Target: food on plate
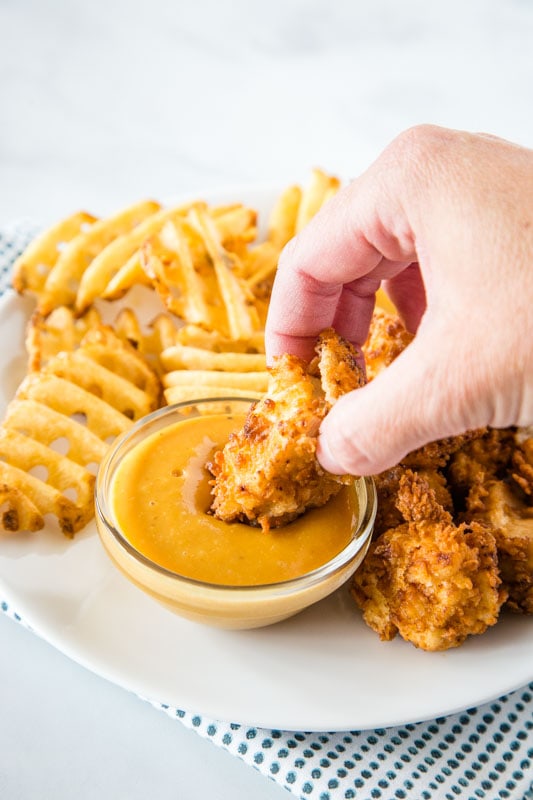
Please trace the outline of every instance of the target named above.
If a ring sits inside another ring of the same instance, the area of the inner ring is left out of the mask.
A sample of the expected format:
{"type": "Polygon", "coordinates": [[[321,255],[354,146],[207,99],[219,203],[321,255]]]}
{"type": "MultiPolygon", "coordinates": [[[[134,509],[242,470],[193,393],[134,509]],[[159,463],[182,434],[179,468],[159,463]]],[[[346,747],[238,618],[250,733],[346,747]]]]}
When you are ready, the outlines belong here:
{"type": "Polygon", "coordinates": [[[28,246],[22,255],[18,258],[14,267],[12,280],[13,286],[19,293],[29,292],[38,296],[42,294],[47,279],[51,271],[55,266],[65,245],[84,232],[96,221],[96,217],[82,211],[74,214],[59,222],[36,237],[28,246]]]}
{"type": "Polygon", "coordinates": [[[21,383],[15,397],[8,406],[0,431],[0,482],[9,513],[3,524],[5,531],[38,530],[44,526],[46,514],[54,514],[64,535],[71,536],[87,524],[93,515],[94,466],[98,464],[109,446],[109,440],[130,427],[133,422],[158,407],[161,390],[159,378],[132,346],[122,340],[110,329],[101,325],[88,330],[75,349],[38,357],[43,362],[39,369],[31,371],[21,383]]]}
{"type": "MultiPolygon", "coordinates": [[[[259,220],[256,210],[241,203],[211,205],[200,199],[170,207],[145,199],[108,217],[98,218],[86,212],[77,212],[36,237],[15,263],[12,283],[17,292],[35,297],[36,307],[26,330],[27,371],[0,425],[0,532],[38,531],[51,513],[70,537],[92,518],[94,474],[116,437],[130,430],[134,421],[165,404],[187,403],[190,420],[243,408],[238,399],[258,401],[243,428],[224,449],[209,456],[215,484],[211,502],[216,513],[264,544],[300,522],[288,522],[331,496],[326,505],[307,512],[302,521],[325,510],[348,490],[342,479],[320,472],[314,453],[318,424],[339,393],[359,386],[363,378],[333,337],[321,341],[319,357],[309,366],[289,356],[279,360],[272,376],[266,367],[263,326],[281,249],[339,188],[339,179],[314,169],[307,186],[288,186],[274,203],[267,220],[259,220]],[[302,411],[299,424],[294,409],[302,411]]],[[[367,588],[365,615],[382,635],[397,631],[421,648],[454,647],[466,636],[494,623],[501,605],[517,613],[533,613],[533,431],[486,428],[431,443],[406,456],[399,464],[374,478],[379,500],[371,555],[356,580],[367,588]],[[396,609],[401,583],[414,574],[417,552],[432,572],[423,592],[409,583],[410,605],[396,609]],[[446,611],[435,575],[448,582],[452,601],[446,611]],[[414,624],[415,606],[421,618],[414,624]]],[[[368,338],[362,348],[368,380],[373,380],[398,357],[413,339],[380,291],[368,338]]],[[[227,525],[210,515],[211,524],[227,525]]]]}
{"type": "Polygon", "coordinates": [[[365,361],[367,379],[370,381],[393,362],[414,338],[412,334],[408,332],[399,318],[395,315],[378,306],[374,311],[371,322],[368,337],[362,348],[365,361]]]}
{"type": "Polygon", "coordinates": [[[368,548],[375,506],[375,492],[369,479],[358,479],[345,486],[324,506],[314,509],[285,527],[265,534],[260,529],[236,522],[228,525],[211,514],[211,476],[204,466],[214,449],[223,445],[231,431],[241,428],[251,401],[244,398],[209,416],[208,426],[202,407],[211,401],[197,401],[194,409],[184,404],[161,409],[119,439],[105,457],[98,473],[96,491],[96,520],[100,538],[110,557],[131,581],[174,612],[200,622],[227,628],[255,628],[289,617],[333,592],[353,574],[368,548]]]}
{"type": "Polygon", "coordinates": [[[406,470],[400,479],[396,503],[406,522],[385,532],[371,545],[368,555],[353,579],[352,595],[363,612],[365,621],[385,640],[390,640],[398,633],[406,640],[425,650],[443,650],[460,645],[469,635],[482,633],[497,622],[500,608],[506,597],[506,592],[501,587],[495,538],[489,527],[477,522],[456,526],[450,514],[437,502],[435,493],[426,480],[411,470],[406,470]]]}
{"type": "Polygon", "coordinates": [[[337,476],[323,471],[316,457],[319,424],[338,397],[363,385],[365,376],[357,363],[357,352],[354,347],[328,328],[318,337],[317,356],[309,365],[298,357],[286,354],[278,358],[272,366],[268,391],[250,410],[242,428],[231,436],[224,448],[216,452],[207,466],[214,476],[212,511],[219,519],[230,522],[235,520],[259,525],[264,531],[285,525],[309,509],[321,506],[340,490],[341,485],[354,479],[347,476],[337,476]]]}

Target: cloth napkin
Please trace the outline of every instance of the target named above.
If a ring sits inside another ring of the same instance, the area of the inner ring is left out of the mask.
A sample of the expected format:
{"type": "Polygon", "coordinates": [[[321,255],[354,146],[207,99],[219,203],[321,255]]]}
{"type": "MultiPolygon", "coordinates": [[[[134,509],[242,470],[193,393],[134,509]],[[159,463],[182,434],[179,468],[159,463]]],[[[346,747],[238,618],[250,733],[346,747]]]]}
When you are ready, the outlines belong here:
{"type": "MultiPolygon", "coordinates": [[[[152,704],[184,725],[241,759],[303,800],[434,800],[497,800],[533,800],[533,683],[521,689],[501,697],[497,701],[434,720],[384,729],[322,733],[286,731],[248,727],[235,723],[216,721],[192,710],[176,709],[162,701],[152,704]]],[[[0,296],[9,287],[11,265],[37,231],[37,226],[26,220],[0,229],[0,296]]],[[[8,597],[0,598],[0,609],[13,619],[24,624],[8,597]]]]}

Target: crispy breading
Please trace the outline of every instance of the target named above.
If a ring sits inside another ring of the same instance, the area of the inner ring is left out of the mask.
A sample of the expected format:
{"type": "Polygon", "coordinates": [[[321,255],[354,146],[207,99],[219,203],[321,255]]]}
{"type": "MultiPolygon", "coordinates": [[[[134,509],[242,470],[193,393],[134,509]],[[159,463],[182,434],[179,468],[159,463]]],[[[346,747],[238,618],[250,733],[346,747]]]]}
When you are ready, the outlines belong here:
{"type": "MultiPolygon", "coordinates": [[[[401,477],[405,474],[406,468],[402,466],[396,466],[374,477],[378,499],[378,505],[374,530],[374,537],[379,536],[387,530],[403,523],[404,518],[397,505],[397,500],[401,477]]],[[[418,474],[428,483],[435,493],[436,500],[448,512],[453,513],[453,504],[451,495],[444,475],[436,470],[417,470],[418,474]]]]}
{"type": "Polygon", "coordinates": [[[242,429],[232,435],[225,447],[217,452],[207,466],[214,476],[212,512],[219,518],[228,521],[239,520],[261,525],[264,530],[284,525],[302,514],[309,508],[321,506],[336,493],[348,478],[329,474],[322,469],[316,457],[316,451],[319,426],[335,399],[342,393],[359,387],[364,380],[362,371],[357,365],[355,348],[329,329],[321,334],[317,347],[318,357],[309,365],[296,356],[286,354],[277,359],[272,369],[269,389],[266,395],[251,407],[242,429]]]}
{"type": "Polygon", "coordinates": [[[378,307],[374,310],[367,339],[362,348],[365,359],[367,380],[372,380],[384,369],[389,366],[408,345],[414,337],[405,327],[399,318],[378,307]]]}
{"type": "Polygon", "coordinates": [[[426,480],[408,469],[401,477],[398,495],[398,505],[407,522],[386,532],[373,543],[365,560],[353,578],[352,595],[362,610],[365,621],[386,641],[398,634],[423,650],[443,650],[458,646],[470,635],[482,633],[497,621],[500,608],[506,597],[499,574],[495,539],[489,527],[477,522],[456,526],[450,514],[436,501],[435,493],[426,480]]]}
{"type": "Polygon", "coordinates": [[[444,467],[446,465],[453,453],[460,449],[467,443],[485,434],[486,428],[480,429],[471,430],[457,436],[443,438],[427,444],[413,451],[404,457],[401,461],[402,465],[415,469],[435,469],[444,467]]]}
{"type": "Polygon", "coordinates": [[[513,479],[527,496],[533,501],[533,438],[528,438],[516,446],[512,456],[512,469],[511,474],[513,479]]]}
{"type": "Polygon", "coordinates": [[[509,464],[515,442],[514,429],[499,429],[489,428],[482,436],[463,443],[459,449],[451,455],[447,468],[447,475],[458,499],[464,500],[471,486],[482,480],[503,477],[509,464]]]}
{"type": "Polygon", "coordinates": [[[507,606],[510,610],[520,613],[533,613],[533,505],[527,504],[527,495],[509,481],[493,480],[474,484],[468,497],[466,515],[468,519],[479,520],[492,526],[496,541],[502,580],[509,594],[507,606]]]}

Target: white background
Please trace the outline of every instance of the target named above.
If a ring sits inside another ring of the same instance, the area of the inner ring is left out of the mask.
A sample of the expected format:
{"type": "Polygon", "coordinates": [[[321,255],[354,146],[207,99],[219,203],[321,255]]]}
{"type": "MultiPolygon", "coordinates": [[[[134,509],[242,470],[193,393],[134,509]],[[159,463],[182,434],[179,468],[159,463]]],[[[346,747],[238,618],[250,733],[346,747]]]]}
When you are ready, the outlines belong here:
{"type": "MultiPolygon", "coordinates": [[[[488,132],[533,146],[533,4],[525,0],[457,0],[429,3],[424,0],[360,2],[356,0],[253,0],[169,2],[162,0],[0,0],[0,224],[25,217],[46,225],[80,207],[102,215],[147,195],[157,199],[234,185],[304,181],[315,164],[346,179],[362,171],[396,134],[419,121],[488,132]]],[[[126,692],[90,674],[8,619],[0,617],[0,797],[7,800],[89,798],[270,799],[286,797],[286,793],[251,769],[126,692]]]]}

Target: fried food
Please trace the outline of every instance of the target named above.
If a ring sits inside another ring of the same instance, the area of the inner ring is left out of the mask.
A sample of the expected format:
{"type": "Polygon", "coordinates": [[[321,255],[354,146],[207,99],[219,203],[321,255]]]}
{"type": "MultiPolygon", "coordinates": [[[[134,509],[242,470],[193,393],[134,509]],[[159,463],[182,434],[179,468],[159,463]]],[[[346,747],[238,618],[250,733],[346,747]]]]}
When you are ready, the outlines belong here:
{"type": "MultiPolygon", "coordinates": [[[[397,504],[401,478],[408,469],[400,464],[374,477],[378,500],[378,504],[373,536],[377,537],[386,531],[403,523],[404,517],[397,504]]],[[[448,512],[452,515],[454,509],[451,494],[445,476],[436,469],[417,470],[417,475],[426,482],[435,494],[436,501],[448,512]]]]}
{"type": "Polygon", "coordinates": [[[153,201],[142,201],[110,217],[98,220],[85,230],[81,230],[62,250],[56,262],[49,272],[42,291],[38,294],[38,309],[44,316],[60,305],[74,305],[82,276],[91,263],[113,240],[132,230],[145,219],[160,209],[159,204],[153,201]]]}
{"type": "Polygon", "coordinates": [[[24,252],[16,261],[13,267],[13,276],[12,280],[13,288],[21,294],[27,292],[38,295],[42,292],[48,276],[56,264],[65,245],[97,221],[97,218],[86,212],[81,211],[74,214],[56,224],[39,235],[31,242],[24,252]]]}
{"type": "Polygon", "coordinates": [[[365,360],[367,378],[370,382],[384,369],[392,363],[410,343],[414,337],[411,333],[407,331],[400,318],[378,307],[374,310],[367,339],[362,348],[365,360]]]}
{"type": "Polygon", "coordinates": [[[158,407],[161,390],[159,379],[131,345],[123,341],[110,329],[101,325],[88,330],[79,343],[68,337],[72,350],[40,354],[41,367],[26,376],[8,407],[0,429],[0,496],[2,512],[0,522],[5,532],[14,532],[20,529],[34,531],[43,527],[47,513],[57,517],[61,530],[69,537],[86,525],[94,513],[93,499],[95,470],[115,436],[129,428],[133,421],[158,407]]]}
{"type": "Polygon", "coordinates": [[[493,480],[479,482],[473,485],[468,496],[466,517],[471,520],[475,520],[490,524],[496,540],[501,576],[508,594],[507,607],[516,613],[533,613],[533,505],[528,495],[512,482],[513,481],[493,480]]]}
{"type": "Polygon", "coordinates": [[[407,641],[424,650],[443,650],[459,646],[468,636],[482,633],[497,622],[500,608],[506,597],[499,574],[495,539],[489,527],[477,522],[456,526],[450,514],[437,502],[434,490],[424,478],[407,469],[400,479],[398,506],[406,522],[387,531],[372,544],[365,560],[353,579],[352,594],[367,624],[376,631],[382,640],[391,640],[398,633],[407,641]]]}
{"type": "Polygon", "coordinates": [[[317,440],[320,423],[331,406],[341,394],[358,388],[365,380],[357,362],[357,351],[330,328],[321,334],[317,347],[317,358],[309,365],[299,358],[287,354],[278,358],[272,368],[270,385],[266,396],[252,406],[240,431],[232,435],[223,450],[216,452],[207,467],[214,476],[212,511],[218,518],[229,522],[238,520],[260,525],[265,531],[288,523],[309,508],[321,506],[338,491],[347,478],[326,473],[320,466],[316,457],[317,440]]]}

